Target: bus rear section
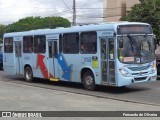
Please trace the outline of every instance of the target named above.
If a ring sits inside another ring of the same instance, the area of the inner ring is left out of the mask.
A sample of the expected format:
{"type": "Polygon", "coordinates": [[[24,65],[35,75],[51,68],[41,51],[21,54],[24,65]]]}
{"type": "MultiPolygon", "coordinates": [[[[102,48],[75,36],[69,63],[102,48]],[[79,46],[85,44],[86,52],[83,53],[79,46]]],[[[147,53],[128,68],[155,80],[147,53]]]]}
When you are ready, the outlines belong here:
{"type": "Polygon", "coordinates": [[[14,40],[13,42],[13,37],[7,37],[9,38],[4,38],[4,54],[3,61],[4,71],[5,71],[10,74],[15,75],[16,74],[15,69],[15,55],[13,53],[13,44],[14,40]]]}

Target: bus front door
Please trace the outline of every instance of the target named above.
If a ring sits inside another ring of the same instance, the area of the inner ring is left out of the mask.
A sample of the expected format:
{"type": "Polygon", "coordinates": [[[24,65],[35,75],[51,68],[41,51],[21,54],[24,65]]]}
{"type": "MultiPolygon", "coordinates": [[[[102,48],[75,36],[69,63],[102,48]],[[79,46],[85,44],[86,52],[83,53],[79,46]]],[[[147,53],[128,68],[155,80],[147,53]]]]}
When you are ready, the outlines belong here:
{"type": "Polygon", "coordinates": [[[58,56],[58,44],[57,40],[48,40],[48,55],[49,53],[48,58],[48,62],[49,74],[48,72],[49,76],[49,79],[55,81],[59,80],[56,78],[59,78],[59,74],[58,73],[59,70],[58,67],[59,69],[58,64],[58,58],[57,60],[58,56]]]}
{"type": "Polygon", "coordinates": [[[15,49],[15,64],[16,74],[20,75],[21,73],[22,75],[22,52],[21,41],[14,41],[15,49]]]}
{"type": "Polygon", "coordinates": [[[102,72],[101,77],[102,75],[101,79],[102,77],[102,83],[106,84],[110,84],[114,85],[115,83],[115,64],[114,59],[115,55],[114,46],[114,38],[101,38],[101,71],[102,69],[101,74],[102,72]]]}

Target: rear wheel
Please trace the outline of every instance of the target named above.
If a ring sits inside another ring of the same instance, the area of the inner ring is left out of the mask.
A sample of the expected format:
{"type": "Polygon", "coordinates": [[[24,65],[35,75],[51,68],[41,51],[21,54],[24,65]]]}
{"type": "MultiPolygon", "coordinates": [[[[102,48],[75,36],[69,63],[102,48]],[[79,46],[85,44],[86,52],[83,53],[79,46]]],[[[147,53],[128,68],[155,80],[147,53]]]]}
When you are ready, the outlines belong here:
{"type": "Polygon", "coordinates": [[[93,73],[90,71],[88,71],[84,73],[83,80],[83,84],[85,88],[85,89],[90,90],[95,90],[96,85],[95,84],[95,79],[93,73]]]}
{"type": "Polygon", "coordinates": [[[33,73],[31,67],[27,66],[25,69],[24,76],[26,81],[28,82],[32,82],[33,80],[33,73]]]}

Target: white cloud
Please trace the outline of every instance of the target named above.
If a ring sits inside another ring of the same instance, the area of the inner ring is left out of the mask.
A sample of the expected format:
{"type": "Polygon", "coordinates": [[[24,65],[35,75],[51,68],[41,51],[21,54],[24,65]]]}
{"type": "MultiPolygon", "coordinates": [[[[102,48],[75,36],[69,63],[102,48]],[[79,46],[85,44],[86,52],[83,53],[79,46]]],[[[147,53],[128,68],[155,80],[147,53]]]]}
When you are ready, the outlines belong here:
{"type": "MultiPolygon", "coordinates": [[[[60,16],[65,17],[71,21],[72,21],[72,14],[73,0],[0,0],[0,24],[7,24],[15,22],[19,20],[28,16],[39,16],[43,17],[50,16],[60,16]]],[[[93,22],[98,22],[102,21],[102,18],[99,18],[102,16],[102,12],[103,0],[91,0],[93,1],[87,0],[76,0],[77,21],[78,23],[93,22]],[[98,8],[96,9],[93,8],[98,8]]]]}

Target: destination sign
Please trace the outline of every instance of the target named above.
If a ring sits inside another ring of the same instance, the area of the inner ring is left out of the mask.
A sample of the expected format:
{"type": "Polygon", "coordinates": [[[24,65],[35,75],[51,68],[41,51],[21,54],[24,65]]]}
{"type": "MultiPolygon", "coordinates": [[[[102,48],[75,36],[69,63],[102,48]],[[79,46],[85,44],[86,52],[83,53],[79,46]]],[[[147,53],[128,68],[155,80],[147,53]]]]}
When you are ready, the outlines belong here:
{"type": "Polygon", "coordinates": [[[117,34],[152,34],[152,30],[150,26],[148,25],[121,25],[117,27],[117,34]]]}

